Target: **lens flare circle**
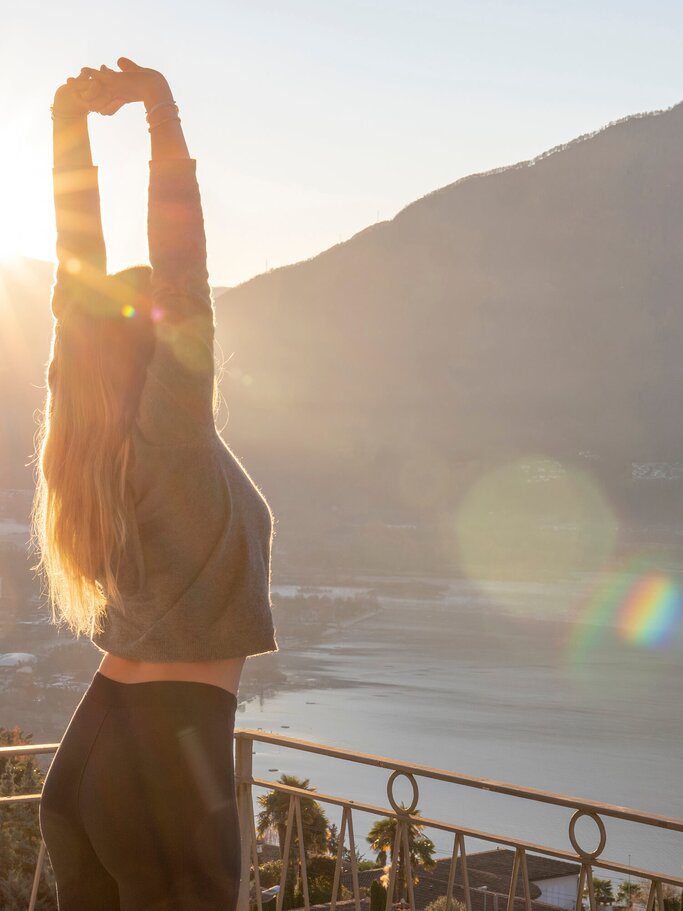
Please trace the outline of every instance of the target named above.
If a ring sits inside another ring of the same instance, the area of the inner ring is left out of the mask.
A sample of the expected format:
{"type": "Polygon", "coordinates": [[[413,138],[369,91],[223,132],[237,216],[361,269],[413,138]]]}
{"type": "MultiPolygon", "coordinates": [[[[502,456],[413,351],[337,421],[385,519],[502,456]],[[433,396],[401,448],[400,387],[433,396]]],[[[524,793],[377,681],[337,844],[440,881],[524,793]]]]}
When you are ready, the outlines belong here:
{"type": "Polygon", "coordinates": [[[500,596],[503,589],[501,583],[558,582],[577,570],[591,571],[601,567],[614,551],[619,525],[613,509],[594,478],[582,468],[540,455],[530,455],[496,467],[482,475],[467,491],[458,508],[454,523],[458,562],[465,574],[481,587],[489,588],[493,596],[500,596]]]}

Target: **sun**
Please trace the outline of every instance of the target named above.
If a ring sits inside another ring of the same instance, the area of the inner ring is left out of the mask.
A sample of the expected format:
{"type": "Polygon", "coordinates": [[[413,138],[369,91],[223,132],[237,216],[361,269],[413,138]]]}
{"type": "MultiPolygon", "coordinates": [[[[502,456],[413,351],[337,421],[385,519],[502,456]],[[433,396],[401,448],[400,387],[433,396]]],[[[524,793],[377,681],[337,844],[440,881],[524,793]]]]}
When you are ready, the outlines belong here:
{"type": "Polygon", "coordinates": [[[11,267],[15,266],[21,254],[17,239],[11,229],[12,213],[5,209],[6,217],[0,223],[0,267],[11,267]]]}
{"type": "Polygon", "coordinates": [[[0,270],[7,271],[16,271],[19,267],[23,258],[18,250],[12,249],[11,245],[4,246],[3,241],[2,234],[0,234],[0,262],[0,270]]]}
{"type": "MultiPolygon", "coordinates": [[[[0,197],[3,201],[3,210],[0,222],[0,266],[16,264],[17,260],[23,257],[35,259],[50,260],[54,259],[54,229],[51,223],[54,211],[50,208],[51,200],[49,196],[45,199],[43,194],[38,195],[30,186],[14,185],[3,177],[0,181],[0,197]]],[[[26,178],[29,185],[32,178],[26,178]]]]}
{"type": "Polygon", "coordinates": [[[55,237],[50,150],[38,149],[26,142],[24,130],[9,123],[0,128],[0,198],[2,202],[2,212],[0,218],[0,265],[13,264],[20,257],[53,261],[55,254],[55,237]]]}

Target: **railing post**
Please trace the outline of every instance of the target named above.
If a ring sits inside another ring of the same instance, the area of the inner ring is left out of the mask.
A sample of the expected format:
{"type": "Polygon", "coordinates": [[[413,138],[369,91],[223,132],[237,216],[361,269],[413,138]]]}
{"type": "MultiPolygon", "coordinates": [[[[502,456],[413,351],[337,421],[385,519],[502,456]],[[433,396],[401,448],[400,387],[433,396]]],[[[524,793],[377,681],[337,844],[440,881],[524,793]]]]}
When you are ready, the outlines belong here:
{"type": "Polygon", "coordinates": [[[252,817],[253,810],[251,781],[253,777],[253,765],[252,761],[253,741],[249,736],[239,735],[235,739],[235,769],[241,845],[241,876],[237,907],[237,911],[249,911],[250,875],[250,853],[252,833],[252,817]]]}
{"type": "Polygon", "coordinates": [[[42,871],[46,854],[46,846],[44,841],[41,836],[41,840],[36,868],[29,902],[28,911],[34,911],[36,903],[38,890],[42,871]]]}

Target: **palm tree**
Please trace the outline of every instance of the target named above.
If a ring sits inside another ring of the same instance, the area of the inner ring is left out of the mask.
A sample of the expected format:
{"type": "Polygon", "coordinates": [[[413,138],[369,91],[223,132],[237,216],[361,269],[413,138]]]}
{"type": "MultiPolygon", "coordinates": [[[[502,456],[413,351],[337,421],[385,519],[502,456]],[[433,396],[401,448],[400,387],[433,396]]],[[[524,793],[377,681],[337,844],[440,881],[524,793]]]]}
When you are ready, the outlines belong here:
{"type": "MultiPolygon", "coordinates": [[[[398,821],[394,815],[378,819],[371,829],[367,837],[370,847],[377,855],[377,863],[384,866],[388,855],[392,855],[398,821]]],[[[421,836],[424,825],[410,821],[408,824],[407,837],[411,867],[420,866],[426,870],[431,870],[436,866],[436,862],[433,858],[435,847],[430,838],[421,836]]],[[[401,839],[397,868],[397,877],[399,885],[399,900],[404,898],[406,890],[405,873],[405,862],[403,845],[401,839]]],[[[412,815],[420,816],[420,810],[415,810],[412,815]]],[[[406,810],[405,804],[401,803],[401,809],[406,810]]]]}
{"type": "MultiPolygon", "coordinates": [[[[280,855],[284,863],[289,864],[291,858],[284,858],[284,849],[286,834],[286,827],[290,802],[290,793],[274,789],[258,797],[258,802],[262,808],[257,817],[257,836],[261,838],[270,827],[277,831],[280,855]]],[[[329,830],[329,821],[321,805],[312,798],[302,797],[300,802],[303,834],[304,838],[304,855],[307,867],[309,853],[326,853],[329,830]]],[[[282,784],[307,790],[314,791],[309,785],[309,779],[303,779],[283,773],[278,780],[282,784]]],[[[298,836],[295,818],[293,818],[290,848],[294,847],[297,858],[298,836]]]]}
{"type": "Polygon", "coordinates": [[[617,895],[617,901],[625,904],[631,907],[634,902],[638,902],[642,897],[642,888],[640,882],[630,882],[624,881],[620,883],[617,895]]]}
{"type": "Polygon", "coordinates": [[[611,904],[614,900],[613,889],[611,880],[593,877],[593,885],[596,902],[599,904],[611,904]]]}

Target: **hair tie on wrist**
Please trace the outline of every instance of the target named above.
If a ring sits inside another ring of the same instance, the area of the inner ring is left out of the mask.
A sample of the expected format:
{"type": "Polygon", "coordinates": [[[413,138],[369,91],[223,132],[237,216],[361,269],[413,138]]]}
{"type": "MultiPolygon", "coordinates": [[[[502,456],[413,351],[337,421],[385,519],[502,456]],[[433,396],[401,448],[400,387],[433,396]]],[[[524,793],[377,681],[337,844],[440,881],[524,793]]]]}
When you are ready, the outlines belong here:
{"type": "Polygon", "coordinates": [[[161,102],[153,106],[146,114],[146,118],[148,125],[152,126],[151,125],[150,117],[154,111],[161,107],[168,106],[175,108],[175,113],[179,115],[179,109],[177,103],[174,101],[168,101],[166,102],[161,102]]]}
{"type": "Polygon", "coordinates": [[[181,122],[180,116],[175,115],[166,118],[153,124],[150,124],[148,128],[148,132],[151,132],[155,128],[164,124],[175,121],[179,123],[181,122]]]}
{"type": "Polygon", "coordinates": [[[160,120],[156,123],[150,123],[149,127],[146,131],[150,134],[154,128],[162,126],[165,123],[172,123],[174,120],[180,123],[180,117],[176,116],[172,117],[167,117],[163,119],[165,120],[160,120]]]}

